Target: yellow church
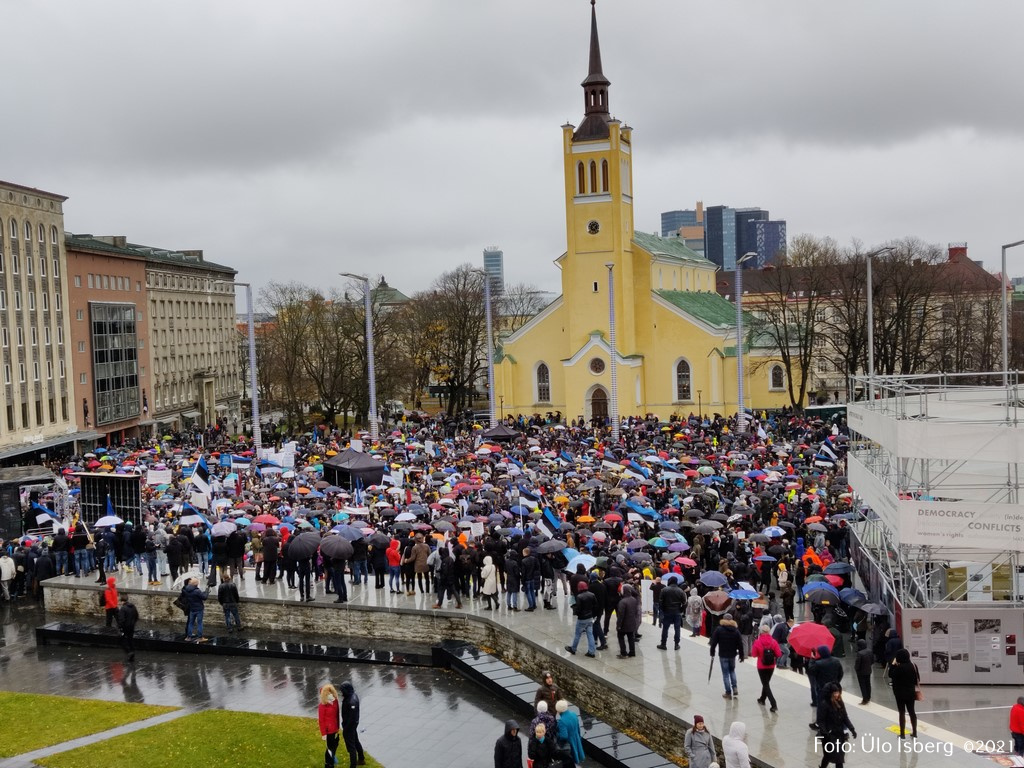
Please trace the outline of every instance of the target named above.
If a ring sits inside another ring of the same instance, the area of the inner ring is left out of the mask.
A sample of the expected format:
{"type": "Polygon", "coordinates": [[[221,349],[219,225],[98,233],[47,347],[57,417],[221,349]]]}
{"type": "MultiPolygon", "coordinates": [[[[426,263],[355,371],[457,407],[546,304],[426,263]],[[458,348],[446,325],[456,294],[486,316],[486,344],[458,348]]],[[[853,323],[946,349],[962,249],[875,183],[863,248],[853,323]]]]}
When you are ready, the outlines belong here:
{"type": "MultiPolygon", "coordinates": [[[[716,265],[685,246],[682,241],[634,231],[632,176],[632,128],[611,117],[608,96],[610,83],[602,71],[595,9],[592,4],[589,73],[583,83],[586,110],[581,125],[562,127],[564,167],[567,251],[554,262],[561,270],[562,294],[516,331],[504,339],[495,364],[495,386],[505,414],[528,414],[561,411],[565,418],[604,419],[616,411],[622,417],[652,413],[665,420],[671,413],[735,414],[738,410],[737,307],[716,291],[716,265]],[[610,354],[616,349],[614,372],[610,354]]],[[[749,325],[744,321],[743,396],[744,406],[756,409],[780,407],[789,403],[784,368],[773,351],[750,343],[749,325]]]]}

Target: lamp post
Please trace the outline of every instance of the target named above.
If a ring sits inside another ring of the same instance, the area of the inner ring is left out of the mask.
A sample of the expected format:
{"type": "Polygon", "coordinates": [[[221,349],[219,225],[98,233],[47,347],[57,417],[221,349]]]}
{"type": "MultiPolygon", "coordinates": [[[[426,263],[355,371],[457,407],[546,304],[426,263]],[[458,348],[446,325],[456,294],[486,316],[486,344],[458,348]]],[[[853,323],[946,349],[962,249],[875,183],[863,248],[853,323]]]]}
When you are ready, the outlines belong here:
{"type": "Polygon", "coordinates": [[[744,409],[744,378],[743,355],[743,327],[742,304],[742,282],[743,264],[757,256],[757,252],[749,252],[737,259],[735,274],[737,351],[737,390],[738,410],[736,431],[741,434],[746,431],[746,415],[744,409]]]}
{"type": "Polygon", "coordinates": [[[251,411],[253,443],[258,458],[262,446],[258,385],[255,339],[254,332],[254,317],[252,295],[252,287],[250,283],[216,280],[214,284],[229,284],[246,288],[246,303],[250,388],[251,411]]]}
{"type": "Polygon", "coordinates": [[[605,263],[607,269],[608,281],[609,325],[610,371],[611,384],[610,405],[610,412],[612,439],[613,443],[618,443],[620,436],[618,393],[617,366],[616,323],[613,273],[614,262],[605,263]]]}
{"type": "Polygon", "coordinates": [[[496,399],[495,392],[494,367],[492,309],[490,282],[490,276],[483,270],[475,269],[471,271],[483,276],[484,297],[486,326],[486,343],[489,415],[489,426],[493,428],[497,423],[496,399]]]}
{"type": "Polygon", "coordinates": [[[703,420],[702,411],[702,390],[698,389],[697,391],[698,397],[698,417],[701,424],[703,420]]]}
{"type": "Polygon", "coordinates": [[[874,402],[874,379],[875,375],[874,356],[873,309],[873,284],[872,259],[883,253],[895,250],[893,246],[887,246],[866,254],[867,304],[867,330],[868,374],[868,399],[870,404],[874,402]]]}
{"type": "Polygon", "coordinates": [[[1002,343],[1003,383],[1004,387],[1009,387],[1009,343],[1008,320],[1008,306],[1006,286],[1007,276],[1007,250],[1024,244],[1024,239],[1002,246],[1001,276],[1002,310],[1002,343]]]}
{"type": "Polygon", "coordinates": [[[365,326],[369,404],[369,423],[370,439],[373,444],[379,440],[375,371],[372,309],[370,282],[368,277],[351,273],[340,273],[340,276],[363,282],[364,292],[365,326]]]}

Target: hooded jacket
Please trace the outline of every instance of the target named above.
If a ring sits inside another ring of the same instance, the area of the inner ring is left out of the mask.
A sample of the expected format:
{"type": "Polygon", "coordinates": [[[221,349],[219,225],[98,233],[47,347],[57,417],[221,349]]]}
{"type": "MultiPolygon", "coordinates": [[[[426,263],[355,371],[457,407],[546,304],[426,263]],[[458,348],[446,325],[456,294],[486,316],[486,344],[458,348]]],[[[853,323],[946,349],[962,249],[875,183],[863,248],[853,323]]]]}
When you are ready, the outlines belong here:
{"type": "Polygon", "coordinates": [[[118,592],[116,586],[116,578],[112,576],[107,578],[106,583],[106,588],[103,593],[104,603],[105,610],[113,610],[118,608],[118,592]]]}
{"type": "Polygon", "coordinates": [[[346,681],[341,684],[339,691],[342,696],[340,707],[342,730],[350,733],[355,731],[359,723],[360,711],[360,703],[358,695],[354,692],[354,688],[352,684],[346,681]]]}
{"type": "Polygon", "coordinates": [[[838,659],[834,657],[826,646],[819,646],[817,650],[818,658],[811,661],[808,667],[809,674],[813,675],[816,683],[821,689],[830,682],[839,683],[842,679],[844,672],[842,664],[838,659]]]}
{"type": "Polygon", "coordinates": [[[483,558],[483,566],[480,573],[482,583],[481,590],[482,594],[489,595],[496,595],[498,592],[498,579],[497,568],[493,563],[493,559],[489,554],[483,558]]]}
{"type": "Polygon", "coordinates": [[[503,735],[496,740],[494,748],[494,768],[522,768],[523,763],[522,754],[522,742],[518,735],[519,725],[515,720],[506,720],[503,735]]]}
{"type": "Polygon", "coordinates": [[[389,544],[386,554],[388,567],[399,567],[401,560],[400,543],[397,539],[393,539],[389,544]]]}
{"type": "Polygon", "coordinates": [[[581,584],[577,596],[574,608],[577,620],[582,620],[593,619],[601,613],[601,609],[596,596],[589,589],[586,584],[581,584]]]}
{"type": "Polygon", "coordinates": [[[636,591],[631,584],[622,584],[621,595],[616,606],[616,632],[625,634],[634,633],[639,630],[642,621],[640,603],[636,591]]]}
{"type": "Polygon", "coordinates": [[[857,675],[870,676],[874,660],[874,655],[872,650],[868,648],[866,640],[862,639],[858,641],[858,650],[854,664],[854,670],[857,675]]]}
{"type": "Polygon", "coordinates": [[[738,654],[740,662],[744,661],[743,639],[734,620],[723,618],[712,634],[710,640],[710,654],[713,658],[717,647],[719,656],[723,658],[735,658],[738,654]]]}
{"type": "Polygon", "coordinates": [[[722,739],[722,749],[725,760],[725,765],[729,768],[750,768],[749,750],[745,742],[746,728],[744,722],[734,721],[730,728],[729,734],[722,739]]]}

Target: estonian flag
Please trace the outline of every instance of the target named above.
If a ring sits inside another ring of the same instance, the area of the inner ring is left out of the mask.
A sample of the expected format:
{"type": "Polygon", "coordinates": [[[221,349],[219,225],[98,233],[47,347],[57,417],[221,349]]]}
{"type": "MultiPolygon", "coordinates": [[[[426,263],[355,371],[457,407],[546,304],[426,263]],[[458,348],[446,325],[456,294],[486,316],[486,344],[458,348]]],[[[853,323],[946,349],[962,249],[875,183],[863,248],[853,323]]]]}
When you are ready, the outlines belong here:
{"type": "Polygon", "coordinates": [[[109,493],[107,496],[106,513],[107,516],[116,516],[115,509],[110,496],[109,493]]]}
{"type": "Polygon", "coordinates": [[[839,458],[831,439],[831,436],[822,443],[815,457],[816,463],[821,462],[835,463],[839,458]]]}
{"type": "Polygon", "coordinates": [[[32,502],[31,509],[38,514],[36,514],[36,520],[37,524],[42,524],[53,521],[57,521],[58,517],[53,511],[37,502],[32,502]]]}
{"type": "Polygon", "coordinates": [[[543,515],[535,524],[539,531],[548,539],[554,538],[555,535],[560,529],[561,524],[558,518],[552,513],[550,509],[546,507],[543,512],[543,515]]]}
{"type": "Polygon", "coordinates": [[[252,463],[251,459],[244,456],[232,455],[230,461],[230,466],[234,469],[248,469],[252,463]]]}
{"type": "Polygon", "coordinates": [[[195,486],[201,494],[208,495],[211,493],[210,474],[204,457],[200,457],[191,476],[191,484],[195,486]]]}

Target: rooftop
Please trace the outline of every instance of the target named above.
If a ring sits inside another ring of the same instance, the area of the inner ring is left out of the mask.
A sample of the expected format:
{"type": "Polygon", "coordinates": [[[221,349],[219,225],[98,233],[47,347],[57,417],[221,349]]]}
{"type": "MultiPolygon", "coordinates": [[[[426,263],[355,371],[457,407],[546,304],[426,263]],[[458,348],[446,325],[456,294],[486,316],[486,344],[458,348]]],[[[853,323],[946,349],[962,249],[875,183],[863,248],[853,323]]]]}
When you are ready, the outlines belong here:
{"type": "Polygon", "coordinates": [[[684,241],[679,238],[663,238],[656,234],[651,234],[634,231],[633,242],[647,252],[655,256],[665,256],[684,261],[711,264],[706,258],[686,246],[684,241]]]}

